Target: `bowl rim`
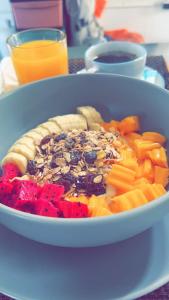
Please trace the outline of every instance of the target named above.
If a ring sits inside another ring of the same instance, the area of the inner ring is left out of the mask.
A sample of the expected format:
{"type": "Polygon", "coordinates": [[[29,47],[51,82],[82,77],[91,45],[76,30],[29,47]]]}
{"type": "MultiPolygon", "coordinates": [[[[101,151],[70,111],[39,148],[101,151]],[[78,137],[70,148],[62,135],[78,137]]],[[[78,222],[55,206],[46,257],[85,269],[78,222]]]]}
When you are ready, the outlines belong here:
{"type": "Polygon", "coordinates": [[[116,79],[121,78],[127,81],[134,81],[144,86],[145,85],[150,86],[161,91],[163,93],[169,96],[169,90],[163,88],[153,83],[147,81],[141,80],[138,78],[136,78],[125,75],[117,74],[100,72],[98,73],[76,73],[65,75],[54,76],[52,77],[46,78],[32,82],[21,85],[12,90],[6,92],[2,94],[0,94],[0,101],[2,101],[9,96],[19,92],[28,88],[28,89],[32,87],[39,85],[37,84],[42,84],[48,82],[48,81],[63,80],[69,80],[69,78],[83,77],[90,78],[101,77],[99,78],[106,77],[114,78],[116,79]]]}
{"type": "MultiPolygon", "coordinates": [[[[143,212],[151,210],[156,207],[157,207],[167,201],[169,196],[169,190],[167,193],[156,199],[140,207],[134,208],[128,211],[117,213],[119,214],[113,214],[109,216],[80,218],[59,218],[55,217],[41,216],[20,211],[0,203],[0,217],[2,213],[3,213],[15,216],[24,219],[31,221],[39,222],[40,223],[44,221],[47,223],[59,223],[67,225],[72,224],[80,224],[99,223],[104,221],[106,223],[127,218],[136,217],[140,214],[145,213],[143,212]]],[[[5,100],[9,96],[19,92],[22,90],[28,89],[31,87],[37,86],[38,84],[42,84],[45,82],[59,80],[69,80],[69,78],[84,77],[91,79],[97,77],[103,78],[101,77],[110,78],[120,78],[129,82],[136,82],[144,86],[145,85],[152,87],[157,90],[158,90],[169,97],[169,91],[151,83],[139,79],[121,75],[104,73],[94,74],[87,73],[83,74],[76,74],[62,75],[43,79],[23,85],[18,87],[14,90],[8,92],[0,96],[0,101],[5,100]]],[[[0,219],[0,224],[3,224],[0,219]]]]}

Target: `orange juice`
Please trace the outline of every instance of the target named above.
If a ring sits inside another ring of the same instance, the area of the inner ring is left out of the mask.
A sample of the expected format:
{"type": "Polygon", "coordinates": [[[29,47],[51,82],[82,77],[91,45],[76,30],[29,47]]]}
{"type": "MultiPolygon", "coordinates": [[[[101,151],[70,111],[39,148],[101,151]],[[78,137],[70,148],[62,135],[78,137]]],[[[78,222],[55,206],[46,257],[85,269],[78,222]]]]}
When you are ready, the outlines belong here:
{"type": "Polygon", "coordinates": [[[25,83],[37,80],[44,78],[68,73],[68,58],[66,42],[64,41],[42,40],[33,41],[27,42],[13,48],[11,53],[13,62],[18,79],[20,83],[25,83]]]}

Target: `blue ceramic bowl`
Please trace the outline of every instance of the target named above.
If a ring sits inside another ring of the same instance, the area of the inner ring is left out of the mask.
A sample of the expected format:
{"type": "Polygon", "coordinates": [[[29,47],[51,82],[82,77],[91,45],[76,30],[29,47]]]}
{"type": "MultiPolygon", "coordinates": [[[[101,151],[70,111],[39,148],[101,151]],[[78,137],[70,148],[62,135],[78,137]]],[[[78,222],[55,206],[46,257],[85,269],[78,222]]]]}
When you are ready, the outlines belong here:
{"type": "MultiPolygon", "coordinates": [[[[52,78],[21,87],[13,92],[2,97],[0,101],[0,135],[1,139],[0,150],[0,159],[2,159],[8,149],[20,135],[51,117],[58,114],[73,113],[78,105],[93,105],[101,112],[106,121],[112,118],[121,118],[130,114],[138,114],[141,118],[142,130],[156,130],[164,134],[169,138],[169,93],[166,91],[146,82],[135,79],[113,75],[95,74],[85,74],[83,75],[72,75],[64,77],[52,78]]],[[[79,247],[96,246],[108,244],[126,239],[144,231],[165,216],[169,211],[169,193],[141,207],[128,212],[110,216],[85,219],[58,219],[38,216],[25,213],[0,205],[0,223],[20,234],[31,239],[48,244],[70,247],[79,247]]]]}

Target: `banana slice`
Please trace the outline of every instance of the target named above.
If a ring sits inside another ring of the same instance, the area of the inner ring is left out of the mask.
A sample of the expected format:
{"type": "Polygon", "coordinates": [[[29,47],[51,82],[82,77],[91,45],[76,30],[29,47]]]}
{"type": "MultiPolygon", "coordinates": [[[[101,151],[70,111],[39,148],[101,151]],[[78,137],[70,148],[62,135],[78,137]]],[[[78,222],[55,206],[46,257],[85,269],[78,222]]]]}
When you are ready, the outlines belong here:
{"type": "MultiPolygon", "coordinates": [[[[30,148],[31,150],[33,146],[34,147],[35,144],[34,143],[33,139],[28,137],[23,137],[19,139],[15,142],[14,146],[15,144],[19,144],[24,145],[30,148]]],[[[8,150],[10,151],[13,146],[8,150]]]]}
{"type": "Polygon", "coordinates": [[[87,123],[85,119],[82,115],[76,114],[67,114],[69,115],[58,116],[53,118],[52,120],[56,122],[60,128],[64,131],[66,131],[74,129],[83,129],[83,130],[87,129],[87,123]]]}
{"type": "Polygon", "coordinates": [[[32,130],[28,132],[22,137],[27,137],[32,138],[35,144],[40,144],[41,140],[42,140],[43,136],[33,130],[32,130]]]}
{"type": "Polygon", "coordinates": [[[34,129],[32,130],[42,136],[42,138],[48,135],[49,135],[50,132],[46,129],[45,128],[41,128],[41,126],[39,126],[34,129]]]}
{"type": "Polygon", "coordinates": [[[5,157],[4,157],[2,161],[2,165],[6,163],[13,163],[17,165],[22,174],[25,174],[27,167],[27,159],[21,154],[13,152],[8,153],[5,157]]]}
{"type": "Polygon", "coordinates": [[[17,143],[13,145],[10,149],[8,153],[13,152],[23,155],[26,159],[31,160],[33,160],[35,157],[36,151],[35,146],[31,147],[33,148],[31,149],[28,147],[22,144],[17,143]]]}
{"type": "Polygon", "coordinates": [[[84,118],[85,116],[86,122],[87,120],[88,125],[92,123],[100,123],[104,122],[104,121],[101,116],[101,115],[94,107],[90,106],[83,106],[81,107],[77,107],[77,112],[81,114],[84,118]]]}
{"type": "Polygon", "coordinates": [[[90,130],[93,130],[98,131],[102,130],[102,128],[100,124],[98,123],[89,123],[88,126],[90,130]]]}
{"type": "Polygon", "coordinates": [[[55,133],[60,133],[61,131],[60,127],[58,126],[56,122],[54,122],[51,118],[50,121],[48,121],[44,123],[41,124],[40,127],[44,128],[44,129],[49,131],[50,134],[55,133]]]}

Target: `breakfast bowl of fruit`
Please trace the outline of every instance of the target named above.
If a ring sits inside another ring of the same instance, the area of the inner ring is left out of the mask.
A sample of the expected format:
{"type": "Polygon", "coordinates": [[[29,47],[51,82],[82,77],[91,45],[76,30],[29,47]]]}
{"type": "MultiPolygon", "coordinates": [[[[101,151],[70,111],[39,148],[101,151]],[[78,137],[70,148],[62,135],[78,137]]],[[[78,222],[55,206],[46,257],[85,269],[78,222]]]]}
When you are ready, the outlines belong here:
{"type": "Polygon", "coordinates": [[[1,97],[0,106],[0,134],[1,138],[0,155],[1,164],[0,175],[0,223],[19,234],[36,241],[48,244],[69,247],[85,247],[105,245],[126,239],[140,233],[149,228],[167,214],[169,210],[169,195],[167,190],[169,171],[168,165],[169,111],[169,95],[167,91],[148,83],[139,80],[115,75],[103,74],[83,74],[57,77],[22,86],[16,90],[1,97]]]}

